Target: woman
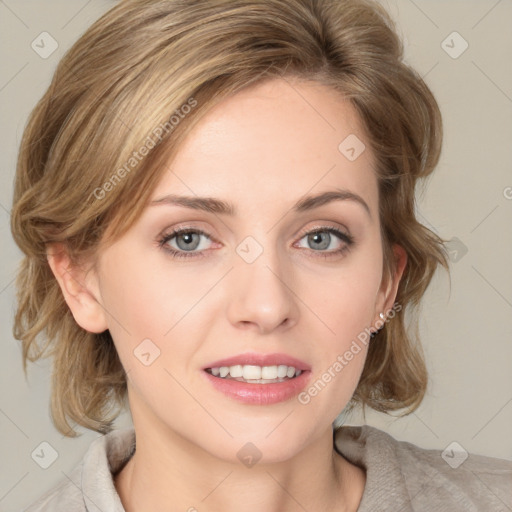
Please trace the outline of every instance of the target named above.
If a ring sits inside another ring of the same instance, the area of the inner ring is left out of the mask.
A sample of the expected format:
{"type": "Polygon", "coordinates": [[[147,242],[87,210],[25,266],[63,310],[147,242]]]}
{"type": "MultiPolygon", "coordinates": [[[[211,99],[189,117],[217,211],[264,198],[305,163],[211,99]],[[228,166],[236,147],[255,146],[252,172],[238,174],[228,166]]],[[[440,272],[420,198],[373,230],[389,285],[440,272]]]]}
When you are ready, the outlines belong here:
{"type": "Polygon", "coordinates": [[[337,510],[506,510],[511,498],[512,463],[474,455],[454,469],[434,450],[423,450],[369,426],[332,428],[338,414],[359,404],[381,411],[415,411],[425,394],[427,376],[422,354],[405,327],[406,316],[419,302],[439,265],[447,267],[443,241],[414,218],[414,185],[434,170],[441,148],[441,119],[436,101],[420,77],[402,62],[402,46],[384,9],[371,2],[351,0],[229,0],[127,0],[110,10],[82,36],[60,63],[50,87],[32,114],[23,138],[16,179],[11,231],[26,256],[18,276],[19,301],[14,335],[23,342],[24,362],[50,354],[54,359],[52,413],[56,427],[65,435],[74,435],[70,421],[106,435],[96,440],[72,475],[27,510],[200,510],[337,510]],[[112,431],[112,423],[127,398],[135,429],[112,431]]]}

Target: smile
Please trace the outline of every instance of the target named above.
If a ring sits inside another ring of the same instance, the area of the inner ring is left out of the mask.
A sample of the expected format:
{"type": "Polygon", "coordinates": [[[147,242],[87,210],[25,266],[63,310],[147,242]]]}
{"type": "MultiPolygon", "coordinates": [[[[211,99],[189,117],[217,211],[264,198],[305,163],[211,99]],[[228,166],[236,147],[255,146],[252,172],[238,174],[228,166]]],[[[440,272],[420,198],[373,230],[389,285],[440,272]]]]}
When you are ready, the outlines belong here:
{"type": "Polygon", "coordinates": [[[311,371],[301,371],[300,374],[293,377],[288,377],[272,379],[254,379],[244,380],[243,377],[225,377],[215,376],[207,370],[201,372],[216,391],[231,399],[250,405],[269,405],[287,401],[294,398],[303,391],[310,380],[311,376],[311,371]]]}
{"type": "Polygon", "coordinates": [[[216,377],[224,379],[233,379],[237,381],[256,384],[266,384],[284,382],[299,376],[303,372],[294,367],[285,365],[262,366],[252,365],[234,365],[232,366],[226,366],[207,368],[205,371],[216,377]]]}

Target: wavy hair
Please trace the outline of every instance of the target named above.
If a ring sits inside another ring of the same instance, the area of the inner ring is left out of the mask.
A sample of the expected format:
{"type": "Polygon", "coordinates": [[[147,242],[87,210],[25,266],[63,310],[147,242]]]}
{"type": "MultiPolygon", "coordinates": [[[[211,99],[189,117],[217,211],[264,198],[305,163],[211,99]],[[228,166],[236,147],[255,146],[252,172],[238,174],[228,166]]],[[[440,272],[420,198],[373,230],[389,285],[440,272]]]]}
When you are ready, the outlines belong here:
{"type": "Polygon", "coordinates": [[[126,376],[108,330],[98,335],[84,330],[75,321],[47,262],[46,247],[49,242],[64,242],[74,260],[95,253],[104,239],[120,237],[139,216],[171,156],[175,154],[187,133],[218,101],[264,79],[295,77],[328,85],[348,99],[357,111],[376,159],[385,276],[395,270],[391,247],[395,242],[404,248],[409,258],[395,299],[403,308],[372,338],[361,378],[349,406],[361,405],[385,412],[407,408],[406,415],[416,409],[422,400],[429,380],[417,331],[406,325],[406,312],[414,313],[439,264],[448,269],[444,241],[417,220],[415,212],[415,190],[418,179],[427,177],[438,163],[442,138],[441,116],[435,98],[418,73],[404,62],[402,42],[389,15],[378,3],[367,0],[122,0],[91,26],[61,59],[48,89],[31,114],[22,138],[17,165],[11,221],[12,236],[24,254],[17,276],[17,306],[13,334],[22,344],[23,367],[41,357],[53,357],[51,412],[54,424],[62,434],[75,437],[77,425],[103,433],[108,432],[127,398],[126,376]]]}

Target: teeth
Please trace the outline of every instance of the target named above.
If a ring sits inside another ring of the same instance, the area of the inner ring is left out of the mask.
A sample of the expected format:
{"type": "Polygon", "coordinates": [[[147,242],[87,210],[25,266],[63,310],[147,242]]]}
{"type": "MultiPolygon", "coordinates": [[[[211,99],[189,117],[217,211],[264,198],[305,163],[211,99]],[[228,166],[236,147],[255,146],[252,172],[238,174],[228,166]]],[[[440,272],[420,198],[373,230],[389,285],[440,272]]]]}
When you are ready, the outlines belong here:
{"type": "Polygon", "coordinates": [[[243,375],[242,375],[245,380],[257,380],[261,379],[262,368],[258,366],[248,365],[244,365],[243,368],[243,375]]]}
{"type": "Polygon", "coordinates": [[[277,368],[277,377],[279,378],[283,378],[287,376],[287,371],[288,367],[285,365],[279,365],[277,368]]]}
{"type": "Polygon", "coordinates": [[[211,374],[223,378],[234,378],[240,380],[250,381],[256,383],[263,383],[267,381],[281,381],[287,377],[290,379],[299,376],[302,372],[301,370],[297,370],[292,366],[282,365],[272,366],[240,365],[236,365],[228,367],[226,366],[207,369],[211,374]]]}
{"type": "Polygon", "coordinates": [[[278,375],[277,366],[265,366],[267,367],[262,367],[261,376],[262,379],[268,379],[266,380],[276,379],[278,375]]]}
{"type": "Polygon", "coordinates": [[[233,366],[229,367],[229,373],[231,377],[235,378],[242,377],[243,375],[243,366],[241,365],[235,365],[237,366],[233,366]]]}

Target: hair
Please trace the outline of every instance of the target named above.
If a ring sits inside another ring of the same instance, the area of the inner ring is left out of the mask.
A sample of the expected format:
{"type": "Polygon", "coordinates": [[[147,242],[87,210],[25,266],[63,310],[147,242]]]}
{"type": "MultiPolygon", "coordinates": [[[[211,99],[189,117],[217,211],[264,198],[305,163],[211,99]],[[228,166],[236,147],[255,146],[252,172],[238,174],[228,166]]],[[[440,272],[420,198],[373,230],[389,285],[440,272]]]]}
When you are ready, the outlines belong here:
{"type": "Polygon", "coordinates": [[[12,334],[22,342],[23,367],[26,375],[28,361],[53,357],[51,415],[56,428],[65,435],[75,437],[77,425],[102,433],[109,432],[127,397],[126,376],[108,330],[99,334],[86,331],[76,323],[47,261],[47,243],[63,242],[73,261],[96,254],[102,243],[120,238],[140,215],[171,157],[179,150],[181,140],[210,109],[225,98],[263,80],[292,77],[331,86],[351,103],[359,115],[376,162],[385,277],[396,269],[391,246],[396,242],[406,250],[408,261],[396,295],[400,307],[370,342],[365,365],[349,407],[359,404],[384,412],[405,409],[407,415],[418,407],[426,393],[428,378],[417,327],[411,330],[405,313],[414,314],[439,264],[448,269],[444,241],[418,221],[415,214],[415,188],[418,179],[427,177],[437,165],[441,149],[442,123],[437,101],[418,73],[404,62],[402,42],[389,15],[378,3],[367,0],[123,0],[106,13],[85,32],[60,61],[50,85],[31,114],[20,145],[15,182],[11,224],[13,236],[24,255],[17,274],[17,310],[12,334]]]}

